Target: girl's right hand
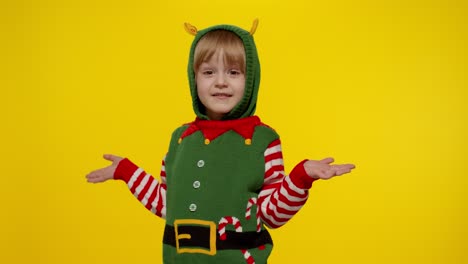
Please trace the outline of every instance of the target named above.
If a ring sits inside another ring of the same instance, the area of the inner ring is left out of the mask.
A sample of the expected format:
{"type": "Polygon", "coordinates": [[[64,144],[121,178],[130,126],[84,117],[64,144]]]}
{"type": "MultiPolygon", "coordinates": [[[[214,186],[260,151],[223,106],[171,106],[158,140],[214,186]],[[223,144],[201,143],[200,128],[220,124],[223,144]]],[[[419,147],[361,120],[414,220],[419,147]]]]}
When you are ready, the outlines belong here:
{"type": "Polygon", "coordinates": [[[91,183],[97,183],[104,182],[110,179],[113,179],[115,171],[119,163],[123,158],[121,157],[109,154],[104,154],[103,158],[112,162],[110,166],[96,170],[86,175],[87,181],[91,183]]]}

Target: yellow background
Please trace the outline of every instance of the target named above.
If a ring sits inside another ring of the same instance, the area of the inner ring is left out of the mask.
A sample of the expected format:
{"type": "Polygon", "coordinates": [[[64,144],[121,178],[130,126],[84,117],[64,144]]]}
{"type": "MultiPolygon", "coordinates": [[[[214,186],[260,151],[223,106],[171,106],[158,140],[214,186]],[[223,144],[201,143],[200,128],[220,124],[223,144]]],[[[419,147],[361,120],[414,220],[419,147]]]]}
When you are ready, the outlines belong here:
{"type": "Polygon", "coordinates": [[[299,1],[147,1],[4,1],[0,2],[1,179],[0,259],[2,263],[159,263],[161,259],[161,241],[164,222],[153,216],[138,203],[121,181],[95,185],[86,183],[84,176],[90,171],[108,165],[100,156],[107,152],[129,157],[148,171],[157,175],[173,128],[194,118],[186,73],[188,52],[192,39],[182,28],[186,20],[201,29],[214,24],[229,23],[249,29],[254,18],[259,18],[260,24],[255,35],[262,65],[262,78],[257,114],[281,134],[287,173],[303,158],[317,159],[332,155],[340,162],[354,162],[358,167],[352,174],[315,184],[307,204],[290,223],[272,233],[276,244],[269,263],[381,263],[468,263],[467,174],[467,7],[466,2],[453,0],[425,1],[299,1]]]}

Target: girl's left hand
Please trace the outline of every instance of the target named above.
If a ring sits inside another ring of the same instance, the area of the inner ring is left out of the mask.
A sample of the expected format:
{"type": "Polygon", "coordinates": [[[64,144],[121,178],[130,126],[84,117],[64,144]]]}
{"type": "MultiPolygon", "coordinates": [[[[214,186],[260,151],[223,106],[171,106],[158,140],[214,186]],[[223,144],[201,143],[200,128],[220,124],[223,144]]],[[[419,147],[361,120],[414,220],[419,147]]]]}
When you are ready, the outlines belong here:
{"type": "Polygon", "coordinates": [[[335,176],[339,176],[351,172],[351,170],[355,168],[355,164],[331,164],[335,160],[332,158],[326,158],[319,161],[313,160],[309,160],[304,163],[304,168],[307,174],[311,177],[315,179],[329,179],[335,176]]]}

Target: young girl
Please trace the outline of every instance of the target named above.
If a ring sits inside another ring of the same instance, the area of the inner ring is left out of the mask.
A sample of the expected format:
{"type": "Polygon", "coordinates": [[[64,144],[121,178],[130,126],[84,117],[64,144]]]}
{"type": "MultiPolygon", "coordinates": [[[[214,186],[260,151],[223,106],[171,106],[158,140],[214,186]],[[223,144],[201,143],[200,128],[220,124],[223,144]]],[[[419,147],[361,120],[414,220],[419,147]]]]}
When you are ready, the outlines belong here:
{"type": "Polygon", "coordinates": [[[188,71],[194,111],[197,117],[195,121],[177,128],[173,133],[168,152],[163,161],[159,181],[127,159],[112,155],[104,155],[105,159],[113,163],[109,166],[87,174],[88,181],[95,183],[116,179],[125,181],[133,194],[146,208],[167,221],[163,239],[163,263],[224,263],[266,263],[272,249],[272,240],[265,226],[275,228],[282,226],[306,203],[313,180],[326,179],[350,172],[355,166],[351,164],[331,165],[333,158],[327,158],[319,161],[305,160],[298,164],[287,177],[284,171],[280,140],[277,133],[254,116],[260,77],[260,68],[253,36],[256,26],[255,22],[250,33],[233,25],[218,25],[199,31],[186,23],[186,29],[195,36],[190,52],[188,71]]]}

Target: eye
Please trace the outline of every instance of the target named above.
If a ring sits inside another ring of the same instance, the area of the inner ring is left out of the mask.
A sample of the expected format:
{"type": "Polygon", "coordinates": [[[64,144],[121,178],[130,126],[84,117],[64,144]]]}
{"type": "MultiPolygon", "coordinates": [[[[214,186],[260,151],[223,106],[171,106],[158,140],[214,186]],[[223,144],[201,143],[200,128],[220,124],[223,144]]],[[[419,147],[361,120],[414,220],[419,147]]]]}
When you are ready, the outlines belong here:
{"type": "Polygon", "coordinates": [[[204,75],[207,75],[208,76],[213,74],[215,72],[212,70],[206,70],[202,71],[203,76],[204,75]]]}
{"type": "Polygon", "coordinates": [[[232,69],[227,72],[231,75],[232,75],[236,76],[241,74],[242,73],[238,70],[232,69]]]}

